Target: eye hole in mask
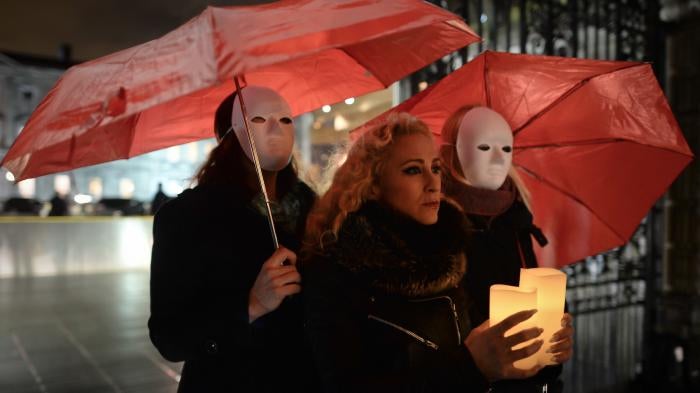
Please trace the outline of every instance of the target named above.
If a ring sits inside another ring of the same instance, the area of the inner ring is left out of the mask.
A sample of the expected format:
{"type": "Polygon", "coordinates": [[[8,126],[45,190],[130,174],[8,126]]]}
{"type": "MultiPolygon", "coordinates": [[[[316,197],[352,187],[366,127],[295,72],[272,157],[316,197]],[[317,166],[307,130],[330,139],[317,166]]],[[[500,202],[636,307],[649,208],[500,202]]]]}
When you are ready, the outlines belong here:
{"type": "Polygon", "coordinates": [[[512,151],[512,146],[504,146],[502,149],[503,151],[507,153],[511,153],[512,151]]]}
{"type": "Polygon", "coordinates": [[[480,144],[482,145],[477,146],[478,149],[482,151],[488,151],[490,150],[490,146],[485,144],[480,144]]]}
{"type": "MultiPolygon", "coordinates": [[[[262,124],[266,122],[266,119],[260,116],[257,116],[253,118],[252,117],[251,122],[259,124],[262,124]]],[[[292,119],[288,117],[284,117],[279,119],[279,121],[284,124],[292,124],[292,119]]]]}

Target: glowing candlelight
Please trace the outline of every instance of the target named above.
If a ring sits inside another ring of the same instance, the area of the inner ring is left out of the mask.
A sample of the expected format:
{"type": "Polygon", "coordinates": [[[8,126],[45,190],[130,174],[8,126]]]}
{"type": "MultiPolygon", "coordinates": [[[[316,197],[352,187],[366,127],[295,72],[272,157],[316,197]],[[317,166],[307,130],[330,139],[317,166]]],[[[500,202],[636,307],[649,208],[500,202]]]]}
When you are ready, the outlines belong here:
{"type": "MultiPolygon", "coordinates": [[[[517,312],[537,308],[537,290],[534,288],[522,288],[505,285],[497,284],[490,287],[490,325],[492,326],[498,323],[507,317],[517,312]]],[[[509,336],[522,330],[536,326],[535,322],[537,319],[533,317],[506,331],[505,336],[509,336]]],[[[538,361],[535,354],[529,357],[515,362],[514,367],[521,369],[529,369],[536,365],[538,361]]],[[[518,349],[531,343],[532,340],[516,346],[512,349],[518,349]]]]}
{"type": "Polygon", "coordinates": [[[536,354],[539,364],[544,365],[551,365],[556,364],[552,358],[552,354],[545,352],[553,345],[549,341],[553,334],[557,331],[561,329],[561,320],[563,316],[566,290],[566,274],[556,269],[548,268],[532,268],[530,269],[521,269],[520,276],[520,288],[527,288],[536,289],[537,297],[537,306],[538,312],[534,317],[538,326],[544,329],[544,333],[539,338],[544,340],[544,344],[536,354]]]}

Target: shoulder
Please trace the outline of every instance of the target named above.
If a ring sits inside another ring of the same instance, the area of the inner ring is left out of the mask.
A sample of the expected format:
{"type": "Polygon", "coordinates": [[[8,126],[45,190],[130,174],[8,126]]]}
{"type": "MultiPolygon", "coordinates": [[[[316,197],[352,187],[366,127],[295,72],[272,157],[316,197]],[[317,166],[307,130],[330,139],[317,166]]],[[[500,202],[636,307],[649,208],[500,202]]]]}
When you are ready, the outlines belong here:
{"type": "MultiPolygon", "coordinates": [[[[236,192],[226,188],[207,186],[198,186],[184,191],[175,198],[165,203],[158,211],[154,219],[154,223],[166,221],[169,222],[181,222],[188,223],[197,221],[201,221],[224,216],[229,211],[236,213],[237,210],[245,210],[246,202],[236,192]]],[[[243,214],[236,214],[238,218],[243,218],[243,214]]]]}
{"type": "Polygon", "coordinates": [[[156,215],[156,220],[160,220],[175,216],[180,216],[197,213],[195,212],[205,206],[207,206],[211,198],[209,194],[199,187],[185,190],[176,197],[166,202],[158,211],[156,215]]]}

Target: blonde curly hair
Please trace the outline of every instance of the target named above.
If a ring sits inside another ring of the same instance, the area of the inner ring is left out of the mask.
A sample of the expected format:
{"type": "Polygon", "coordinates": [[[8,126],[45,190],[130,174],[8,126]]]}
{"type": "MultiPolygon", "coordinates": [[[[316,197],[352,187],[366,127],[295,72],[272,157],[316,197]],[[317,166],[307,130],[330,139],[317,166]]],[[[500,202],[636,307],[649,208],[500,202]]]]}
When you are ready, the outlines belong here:
{"type": "Polygon", "coordinates": [[[335,242],[339,230],[349,214],[356,211],[367,201],[376,198],[376,187],[394,140],[400,137],[417,134],[433,137],[426,124],[417,118],[407,113],[396,113],[391,115],[383,122],[374,126],[356,140],[350,149],[344,162],[336,171],[328,191],[318,200],[308,217],[304,246],[323,250],[324,244],[335,242]]]}

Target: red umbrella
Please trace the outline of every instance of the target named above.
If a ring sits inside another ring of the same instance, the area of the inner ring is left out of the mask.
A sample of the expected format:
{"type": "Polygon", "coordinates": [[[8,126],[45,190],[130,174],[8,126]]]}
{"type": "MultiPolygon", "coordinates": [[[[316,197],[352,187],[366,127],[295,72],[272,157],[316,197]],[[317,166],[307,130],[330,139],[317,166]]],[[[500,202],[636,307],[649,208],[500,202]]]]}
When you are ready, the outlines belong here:
{"type": "Polygon", "coordinates": [[[621,245],[627,241],[650,208],[693,157],[649,64],[485,52],[455,72],[398,106],[374,119],[352,133],[357,133],[382,119],[392,112],[407,111],[425,121],[438,138],[446,118],[461,106],[471,104],[488,106],[502,114],[509,122],[514,134],[514,166],[532,195],[531,206],[536,223],[550,240],[548,247],[536,248],[541,266],[561,266],[621,245]]]}
{"type": "Polygon", "coordinates": [[[67,71],[34,112],[1,163],[19,180],[133,156],[163,148],[211,137],[213,113],[222,99],[234,90],[233,77],[240,76],[244,83],[270,87],[288,100],[295,115],[348,98],[380,89],[447,54],[480,39],[459,17],[438,7],[417,0],[357,0],[353,1],[289,0],[264,5],[241,7],[209,7],[201,14],[162,38],[73,67],[67,71]]]}

